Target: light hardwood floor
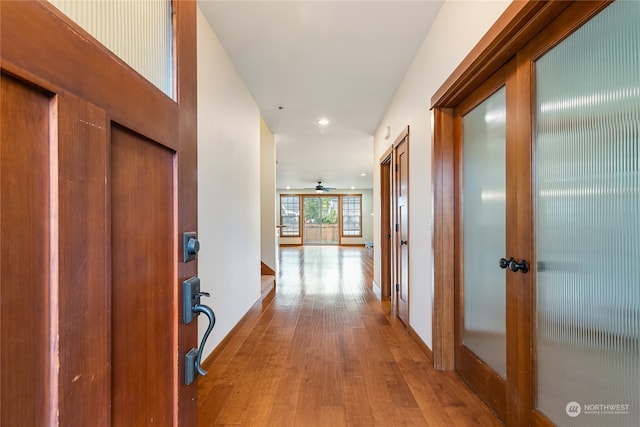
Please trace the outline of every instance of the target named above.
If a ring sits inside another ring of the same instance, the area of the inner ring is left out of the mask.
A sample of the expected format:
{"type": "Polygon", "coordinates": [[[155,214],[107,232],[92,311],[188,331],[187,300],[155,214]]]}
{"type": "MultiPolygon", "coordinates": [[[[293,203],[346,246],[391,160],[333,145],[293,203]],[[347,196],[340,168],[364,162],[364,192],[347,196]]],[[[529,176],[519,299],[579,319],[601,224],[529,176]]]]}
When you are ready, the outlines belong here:
{"type": "Polygon", "coordinates": [[[199,378],[199,426],[237,425],[248,426],[367,426],[502,426],[500,422],[455,373],[435,371],[427,357],[402,325],[392,314],[388,303],[382,303],[372,290],[372,256],[365,249],[357,247],[313,246],[309,247],[282,247],[280,253],[280,270],[275,292],[253,308],[241,323],[224,342],[224,348],[207,361],[208,376],[199,378]]]}

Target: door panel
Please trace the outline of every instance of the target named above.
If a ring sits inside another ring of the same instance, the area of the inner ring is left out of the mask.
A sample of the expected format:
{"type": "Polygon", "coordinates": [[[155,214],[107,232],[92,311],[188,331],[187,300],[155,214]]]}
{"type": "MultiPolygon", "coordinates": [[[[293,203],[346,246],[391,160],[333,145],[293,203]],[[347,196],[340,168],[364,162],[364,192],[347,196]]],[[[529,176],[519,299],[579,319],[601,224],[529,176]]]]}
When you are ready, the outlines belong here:
{"type": "Polygon", "coordinates": [[[462,292],[464,308],[462,343],[484,361],[502,378],[506,378],[506,327],[505,296],[506,279],[504,271],[495,267],[499,259],[506,256],[506,181],[505,177],[506,155],[506,89],[503,87],[486,99],[463,117],[462,213],[463,243],[463,261],[462,292]]]}
{"type": "Polygon", "coordinates": [[[51,168],[56,169],[50,158],[50,115],[56,110],[49,95],[3,74],[1,78],[0,119],[3,128],[0,134],[0,252],[2,276],[0,290],[0,369],[2,375],[0,386],[0,425],[46,425],[49,416],[50,394],[55,392],[48,382],[52,361],[48,351],[50,346],[49,325],[51,316],[49,292],[51,288],[50,247],[51,238],[50,179],[51,168]]]}
{"type": "Polygon", "coordinates": [[[536,276],[536,407],[558,426],[640,426],[640,270],[638,262],[640,258],[640,77],[638,66],[640,55],[640,2],[622,2],[614,3],[562,42],[535,61],[535,115],[534,132],[535,164],[534,187],[536,276]],[[598,404],[618,405],[611,408],[601,408],[598,404]]]}
{"type": "Polygon", "coordinates": [[[498,263],[513,246],[511,234],[507,233],[509,223],[514,220],[514,214],[508,211],[514,193],[507,180],[509,157],[514,155],[507,138],[509,134],[507,100],[513,88],[513,80],[510,76],[515,67],[511,61],[482,86],[461,103],[456,113],[458,188],[456,230],[456,284],[455,288],[456,306],[455,351],[456,369],[474,389],[496,412],[501,419],[507,419],[507,387],[510,371],[507,359],[510,334],[507,328],[507,313],[516,302],[507,291],[513,280],[498,263]]]}
{"type": "Polygon", "coordinates": [[[175,251],[172,237],[174,233],[174,152],[116,125],[111,128],[110,161],[111,175],[112,263],[112,416],[114,426],[141,425],[170,425],[173,419],[172,395],[173,379],[177,365],[174,357],[175,311],[173,307],[175,251]]]}
{"type": "Polygon", "coordinates": [[[409,265],[408,236],[409,236],[408,223],[408,135],[404,137],[395,150],[397,170],[396,171],[396,205],[397,225],[398,229],[396,246],[397,252],[397,275],[398,291],[397,296],[398,316],[407,326],[409,323],[409,265]]]}
{"type": "Polygon", "coordinates": [[[79,98],[66,93],[57,96],[57,118],[58,202],[59,280],[57,300],[59,307],[59,336],[60,358],[59,388],[64,395],[59,408],[61,425],[73,424],[103,426],[109,425],[109,416],[97,420],[96,414],[107,414],[110,403],[109,388],[105,385],[109,383],[110,337],[109,313],[110,305],[108,272],[110,268],[107,201],[107,134],[108,124],[105,111],[79,98]]]}

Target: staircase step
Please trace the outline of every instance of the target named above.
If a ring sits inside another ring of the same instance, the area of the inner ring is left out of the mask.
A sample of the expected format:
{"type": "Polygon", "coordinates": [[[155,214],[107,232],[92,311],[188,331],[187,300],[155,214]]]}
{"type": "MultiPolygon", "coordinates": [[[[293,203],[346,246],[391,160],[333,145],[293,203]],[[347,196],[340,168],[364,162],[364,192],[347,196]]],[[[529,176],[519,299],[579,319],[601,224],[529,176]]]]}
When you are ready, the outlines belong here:
{"type": "Polygon", "coordinates": [[[261,290],[262,296],[263,298],[273,290],[275,289],[276,282],[275,279],[276,279],[275,275],[262,275],[261,278],[261,290]]]}

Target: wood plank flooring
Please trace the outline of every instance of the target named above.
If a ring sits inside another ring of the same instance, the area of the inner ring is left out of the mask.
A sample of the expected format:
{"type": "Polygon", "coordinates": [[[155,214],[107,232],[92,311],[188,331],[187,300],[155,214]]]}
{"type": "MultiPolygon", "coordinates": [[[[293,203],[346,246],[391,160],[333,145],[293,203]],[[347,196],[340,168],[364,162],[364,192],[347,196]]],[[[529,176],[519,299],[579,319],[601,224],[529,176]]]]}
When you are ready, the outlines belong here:
{"type": "Polygon", "coordinates": [[[388,303],[382,303],[372,290],[372,256],[363,247],[307,246],[280,248],[280,269],[275,292],[252,310],[224,342],[224,347],[204,366],[210,372],[199,380],[199,426],[367,426],[502,426],[500,422],[455,373],[435,371],[427,357],[402,325],[392,314],[388,303]]]}

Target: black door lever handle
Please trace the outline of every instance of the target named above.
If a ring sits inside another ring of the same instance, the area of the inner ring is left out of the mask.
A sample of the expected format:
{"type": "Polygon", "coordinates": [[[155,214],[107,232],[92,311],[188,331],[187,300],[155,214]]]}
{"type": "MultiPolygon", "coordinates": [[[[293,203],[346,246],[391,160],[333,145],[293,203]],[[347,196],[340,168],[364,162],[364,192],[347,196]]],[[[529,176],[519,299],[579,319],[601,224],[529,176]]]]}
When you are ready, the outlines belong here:
{"type": "Polygon", "coordinates": [[[214,312],[210,307],[201,303],[201,297],[209,297],[210,293],[200,291],[200,279],[195,276],[183,282],[183,320],[185,324],[189,324],[199,313],[203,313],[209,320],[209,324],[206,330],[198,348],[193,348],[185,355],[185,384],[189,385],[194,382],[197,374],[204,376],[208,373],[202,367],[202,357],[205,344],[214,327],[216,320],[214,312]]]}
{"type": "Polygon", "coordinates": [[[213,311],[209,306],[202,304],[196,304],[193,308],[193,313],[204,313],[207,317],[209,321],[209,325],[202,339],[198,349],[197,356],[195,362],[195,367],[197,371],[201,376],[205,376],[208,373],[201,367],[202,359],[202,355],[204,348],[206,342],[215,325],[215,315],[213,311]]]}

